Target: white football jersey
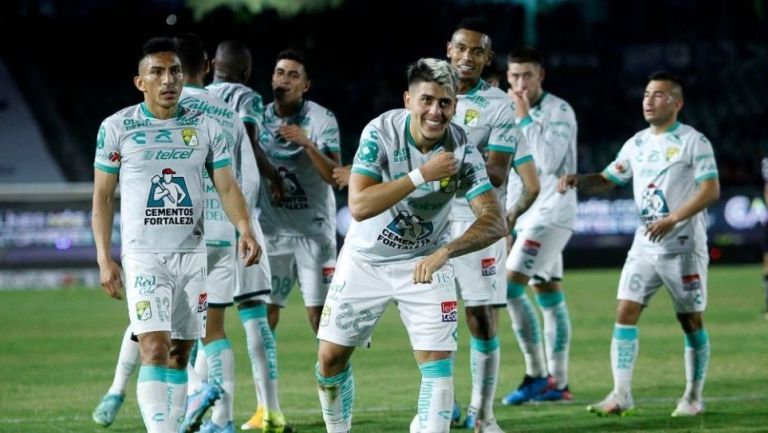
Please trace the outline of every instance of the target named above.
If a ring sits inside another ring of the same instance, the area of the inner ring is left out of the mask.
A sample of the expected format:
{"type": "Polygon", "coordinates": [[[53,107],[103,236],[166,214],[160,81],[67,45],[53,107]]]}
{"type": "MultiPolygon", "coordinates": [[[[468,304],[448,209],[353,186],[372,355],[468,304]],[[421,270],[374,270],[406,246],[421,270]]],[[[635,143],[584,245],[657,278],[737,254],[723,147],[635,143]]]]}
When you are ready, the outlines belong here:
{"type": "Polygon", "coordinates": [[[260,126],[264,111],[263,101],[259,93],[255,91],[246,85],[238,83],[216,81],[207,86],[207,89],[233,107],[244,123],[251,123],[260,128],[260,126]]]}
{"type": "MultiPolygon", "coordinates": [[[[484,160],[487,160],[488,152],[493,151],[510,154],[514,165],[518,166],[533,160],[528,145],[519,128],[515,128],[515,119],[510,99],[504,92],[480,79],[476,86],[465,94],[458,95],[458,99],[456,111],[452,121],[461,127],[467,135],[470,142],[477,147],[484,160]]],[[[475,221],[475,216],[464,197],[457,195],[453,207],[451,216],[453,220],[475,221]]],[[[495,189],[500,204],[505,203],[506,183],[495,189]]]]}
{"type": "Polygon", "coordinates": [[[679,223],[657,243],[651,242],[645,233],[647,225],[677,209],[695,194],[698,182],[719,177],[712,145],[705,136],[690,126],[677,122],[667,132],[655,135],[650,132],[650,128],[640,131],[623,145],[617,157],[601,174],[618,185],[625,185],[632,179],[634,198],[640,214],[641,223],[636,232],[632,248],[658,254],[696,251],[706,253],[707,233],[707,214],[705,210],[679,223]]]}
{"type": "Polygon", "coordinates": [[[455,175],[421,185],[403,200],[378,215],[361,222],[353,221],[346,236],[344,249],[349,248],[365,260],[376,263],[401,261],[428,255],[449,241],[450,232],[448,228],[453,199],[460,194],[468,201],[491,189],[482,157],[474,145],[468,141],[466,135],[461,128],[454,124],[450,124],[444,138],[425,155],[416,147],[409,131],[411,114],[403,108],[386,112],[370,122],[365,128],[353,163],[352,172],[370,177],[383,183],[395,180],[422,166],[437,153],[451,150],[460,161],[460,171],[455,175]]]}
{"type": "Polygon", "coordinates": [[[177,116],[169,119],[156,119],[143,103],[121,110],[103,121],[98,133],[94,165],[96,169],[119,175],[121,199],[121,221],[122,253],[205,252],[203,213],[206,196],[203,175],[205,167],[215,169],[231,165],[224,132],[216,121],[199,111],[179,107],[177,116]]]}

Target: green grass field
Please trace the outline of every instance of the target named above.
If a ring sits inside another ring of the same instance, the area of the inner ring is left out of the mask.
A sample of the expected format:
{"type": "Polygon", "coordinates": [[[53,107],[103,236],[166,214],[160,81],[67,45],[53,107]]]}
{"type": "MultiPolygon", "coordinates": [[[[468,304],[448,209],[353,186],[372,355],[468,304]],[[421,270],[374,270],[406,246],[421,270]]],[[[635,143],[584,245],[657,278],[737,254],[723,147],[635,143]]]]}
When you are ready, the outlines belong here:
{"type": "MultiPolygon", "coordinates": [[[[574,401],[568,404],[541,404],[510,408],[498,404],[495,409],[499,424],[508,432],[768,432],[768,323],[762,319],[763,295],[758,266],[712,267],[709,279],[709,309],[705,318],[712,345],[711,362],[705,390],[707,414],[694,419],[673,419],[668,416],[684,388],[682,335],[665,292],[658,293],[640,323],[640,353],[634,376],[634,394],[638,409],[633,417],[601,419],[587,413],[584,406],[602,398],[613,386],[608,358],[619,269],[568,272],[566,289],[573,325],[570,375],[574,401]]],[[[0,432],[90,432],[105,431],[91,422],[90,413],[111,382],[120,339],[127,322],[126,306],[93,289],[48,291],[1,292],[4,306],[0,322],[0,432]]],[[[358,349],[353,358],[357,392],[353,422],[355,433],[406,432],[415,409],[420,377],[401,324],[392,305],[374,332],[372,349],[358,349]]],[[[285,415],[304,432],[325,432],[314,384],[315,344],[298,297],[294,295],[284,312],[278,333],[281,402],[285,415]]],[[[237,426],[250,416],[255,400],[244,344],[244,335],[235,314],[230,313],[227,327],[237,355],[236,422],[237,426]]],[[[501,316],[502,363],[498,397],[515,387],[524,375],[522,359],[505,312],[501,316]]],[[[462,318],[456,368],[456,396],[463,407],[469,399],[468,334],[462,318]]],[[[115,432],[143,432],[135,396],[135,379],[117,421],[107,430],[115,432]]]]}

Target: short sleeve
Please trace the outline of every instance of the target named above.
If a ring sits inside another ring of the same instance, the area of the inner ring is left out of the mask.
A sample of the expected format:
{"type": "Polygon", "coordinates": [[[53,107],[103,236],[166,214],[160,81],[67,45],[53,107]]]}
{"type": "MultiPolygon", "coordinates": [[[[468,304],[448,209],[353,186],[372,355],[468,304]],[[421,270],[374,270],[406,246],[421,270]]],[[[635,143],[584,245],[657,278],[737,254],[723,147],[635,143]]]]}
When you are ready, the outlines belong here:
{"type": "Polygon", "coordinates": [[[465,196],[468,202],[470,202],[479,195],[485,192],[493,189],[488,177],[483,159],[476,147],[468,142],[464,150],[464,156],[459,174],[459,184],[465,192],[465,196]]]}
{"type": "Polygon", "coordinates": [[[381,143],[380,133],[373,125],[369,124],[363,131],[358,148],[355,155],[352,167],[351,172],[361,174],[372,178],[380,182],[382,181],[383,166],[383,162],[386,157],[386,153],[384,147],[381,143]]]}
{"type": "Polygon", "coordinates": [[[262,98],[256,91],[250,91],[244,98],[242,103],[239,108],[238,113],[241,119],[245,123],[250,123],[259,126],[262,124],[262,120],[264,113],[264,107],[262,98]]]}
{"type": "Polygon", "coordinates": [[[622,186],[626,185],[631,179],[633,175],[632,173],[630,149],[630,146],[634,145],[632,139],[623,145],[614,161],[609,164],[603,171],[602,174],[613,183],[622,186]]]}
{"type": "Polygon", "coordinates": [[[717,179],[719,176],[713,148],[710,141],[703,135],[699,135],[694,141],[692,147],[692,151],[694,174],[695,181],[699,183],[705,180],[712,179],[717,179]]]}
{"type": "Polygon", "coordinates": [[[107,173],[118,174],[121,166],[121,155],[117,135],[109,123],[106,119],[100,126],[97,135],[96,151],[94,161],[94,167],[107,173]]]}
{"type": "Polygon", "coordinates": [[[206,118],[204,125],[207,125],[207,131],[210,142],[209,152],[206,159],[206,166],[212,169],[218,169],[227,166],[231,164],[231,157],[229,153],[227,142],[227,138],[220,126],[216,122],[206,118]]]}
{"type": "Polygon", "coordinates": [[[327,153],[338,153],[341,151],[340,146],[340,140],[338,124],[336,118],[330,110],[326,110],[323,122],[319,125],[318,136],[319,137],[316,143],[315,143],[320,151],[327,153]]]}

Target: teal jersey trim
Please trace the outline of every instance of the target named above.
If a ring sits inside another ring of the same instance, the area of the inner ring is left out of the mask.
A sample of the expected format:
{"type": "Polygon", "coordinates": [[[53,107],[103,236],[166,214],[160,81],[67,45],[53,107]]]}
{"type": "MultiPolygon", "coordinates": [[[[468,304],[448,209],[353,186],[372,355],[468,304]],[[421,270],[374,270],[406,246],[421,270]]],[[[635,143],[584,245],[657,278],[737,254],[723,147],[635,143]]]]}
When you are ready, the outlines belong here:
{"type": "Polygon", "coordinates": [[[167,374],[167,368],[163,366],[149,365],[141,365],[139,371],[138,378],[138,382],[166,382],[167,374]]]}
{"type": "Polygon", "coordinates": [[[695,179],[695,181],[697,184],[702,182],[703,181],[711,179],[715,179],[719,178],[719,177],[718,173],[714,172],[710,173],[707,173],[700,176],[695,179]]]}
{"type": "Polygon", "coordinates": [[[681,125],[682,124],[678,121],[675,121],[669,128],[665,131],[670,133],[673,132],[678,129],[681,125]]]}
{"type": "Polygon", "coordinates": [[[475,350],[482,353],[489,353],[494,351],[498,349],[499,345],[499,339],[497,335],[489,340],[481,340],[471,336],[470,343],[470,347],[475,350]]]}
{"type": "Polygon", "coordinates": [[[95,162],[94,167],[98,169],[107,173],[114,174],[118,174],[119,172],[119,168],[109,166],[95,162]]]}
{"type": "Polygon", "coordinates": [[[619,340],[623,340],[627,341],[636,340],[638,337],[638,328],[635,326],[624,326],[620,327],[615,325],[613,333],[613,338],[619,340]]]}
{"type": "Polygon", "coordinates": [[[452,359],[448,358],[430,362],[425,362],[419,365],[420,370],[423,378],[443,378],[452,376],[453,366],[452,359]]]}
{"type": "Polygon", "coordinates": [[[242,116],[241,119],[243,123],[248,123],[258,125],[258,121],[254,118],[249,116],[242,116]]]}
{"type": "Polygon", "coordinates": [[[514,167],[518,167],[526,163],[533,162],[534,160],[532,155],[528,155],[514,161],[514,167]]]}
{"type": "MultiPolygon", "coordinates": [[[[421,152],[419,148],[416,144],[411,134],[410,129],[410,123],[411,117],[410,112],[406,118],[405,132],[406,138],[407,143],[415,148],[421,152]]],[[[447,128],[443,135],[440,139],[428,152],[432,152],[440,148],[443,144],[448,134],[447,128]]]]}
{"type": "Polygon", "coordinates": [[[610,181],[617,185],[621,186],[625,186],[627,183],[618,178],[608,171],[604,170],[601,174],[605,177],[610,181]]]}
{"type": "Polygon", "coordinates": [[[475,189],[470,191],[466,193],[466,198],[468,202],[472,200],[481,194],[485,193],[485,192],[493,189],[492,185],[490,183],[486,182],[475,189]]]}
{"type": "Polygon", "coordinates": [[[530,115],[526,115],[526,116],[519,120],[518,122],[518,126],[521,128],[533,123],[533,120],[531,116],[530,115]]]}
{"type": "Polygon", "coordinates": [[[484,81],[482,79],[478,79],[478,81],[466,94],[467,96],[471,96],[478,92],[484,85],[484,81]]]}
{"type": "Polygon", "coordinates": [[[179,385],[188,383],[188,376],[186,368],[181,370],[171,368],[167,368],[166,382],[169,383],[179,385]]]}
{"type": "Polygon", "coordinates": [[[230,241],[218,240],[207,239],[206,242],[206,246],[211,247],[223,248],[232,246],[232,244],[230,241]]]}
{"type": "Polygon", "coordinates": [[[517,149],[506,146],[503,146],[495,144],[489,144],[486,146],[487,150],[497,152],[510,154],[514,154],[516,150],[517,149]]]}
{"type": "Polygon", "coordinates": [[[231,160],[228,158],[226,158],[221,160],[213,162],[212,167],[214,169],[218,169],[227,166],[231,164],[231,160]]]}
{"type": "Polygon", "coordinates": [[[341,152],[340,147],[330,147],[330,146],[326,149],[330,152],[335,153],[339,153],[341,152]]]}
{"type": "Polygon", "coordinates": [[[357,167],[353,167],[351,171],[353,173],[355,173],[367,176],[372,178],[380,182],[383,180],[382,176],[370,170],[364,169],[366,168],[357,167]]]}

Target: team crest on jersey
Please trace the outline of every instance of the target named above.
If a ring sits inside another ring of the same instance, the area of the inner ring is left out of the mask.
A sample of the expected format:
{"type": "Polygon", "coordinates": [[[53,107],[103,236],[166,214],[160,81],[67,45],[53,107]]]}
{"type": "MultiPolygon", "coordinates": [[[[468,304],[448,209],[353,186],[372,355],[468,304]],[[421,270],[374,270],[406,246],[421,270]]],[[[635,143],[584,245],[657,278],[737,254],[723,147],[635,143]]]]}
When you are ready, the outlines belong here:
{"type": "Polygon", "coordinates": [[[322,270],[322,283],[325,284],[330,284],[333,278],[335,272],[335,268],[333,267],[323,267],[322,270]]]}
{"type": "Polygon", "coordinates": [[[686,291],[695,291],[701,289],[701,280],[699,274],[691,274],[682,276],[683,290],[686,291]]]}
{"type": "Polygon", "coordinates": [[[486,258],[481,260],[481,276],[489,276],[496,275],[496,271],[495,258],[486,258]]]}
{"type": "Polygon", "coordinates": [[[199,295],[198,300],[197,312],[202,312],[207,310],[208,308],[207,293],[203,293],[199,295]]]}
{"type": "Polygon", "coordinates": [[[533,240],[527,239],[524,243],[522,249],[523,254],[536,257],[541,246],[539,242],[533,240]]]}
{"type": "Polygon", "coordinates": [[[441,316],[442,322],[457,322],[457,301],[445,301],[441,303],[441,316]]]}
{"type": "Polygon", "coordinates": [[[146,321],[152,318],[152,314],[151,305],[149,301],[139,301],[135,306],[137,316],[137,320],[146,321]]]}
{"type": "Polygon", "coordinates": [[[653,184],[649,184],[647,188],[643,191],[641,196],[640,215],[641,222],[644,224],[649,224],[668,215],[669,214],[669,210],[663,191],[659,189],[653,184]]]}
{"type": "Polygon", "coordinates": [[[439,180],[440,192],[451,194],[455,193],[457,189],[458,183],[456,175],[445,177],[439,180]]]}
{"type": "Polygon", "coordinates": [[[479,120],[480,112],[476,110],[472,109],[470,109],[466,111],[464,118],[464,125],[469,127],[473,127],[476,126],[479,120]]]}
{"type": "Polygon", "coordinates": [[[397,215],[378,236],[377,240],[386,245],[396,249],[413,249],[420,248],[430,242],[428,236],[433,232],[434,228],[432,222],[425,221],[419,216],[406,211],[400,211],[397,215]]]}
{"type": "Polygon", "coordinates": [[[666,149],[666,161],[669,161],[673,159],[680,154],[680,149],[675,146],[671,146],[666,149]]]}
{"type": "Polygon", "coordinates": [[[196,128],[183,128],[181,131],[182,138],[184,142],[187,146],[193,147],[198,145],[198,141],[196,132],[196,128]]]}

